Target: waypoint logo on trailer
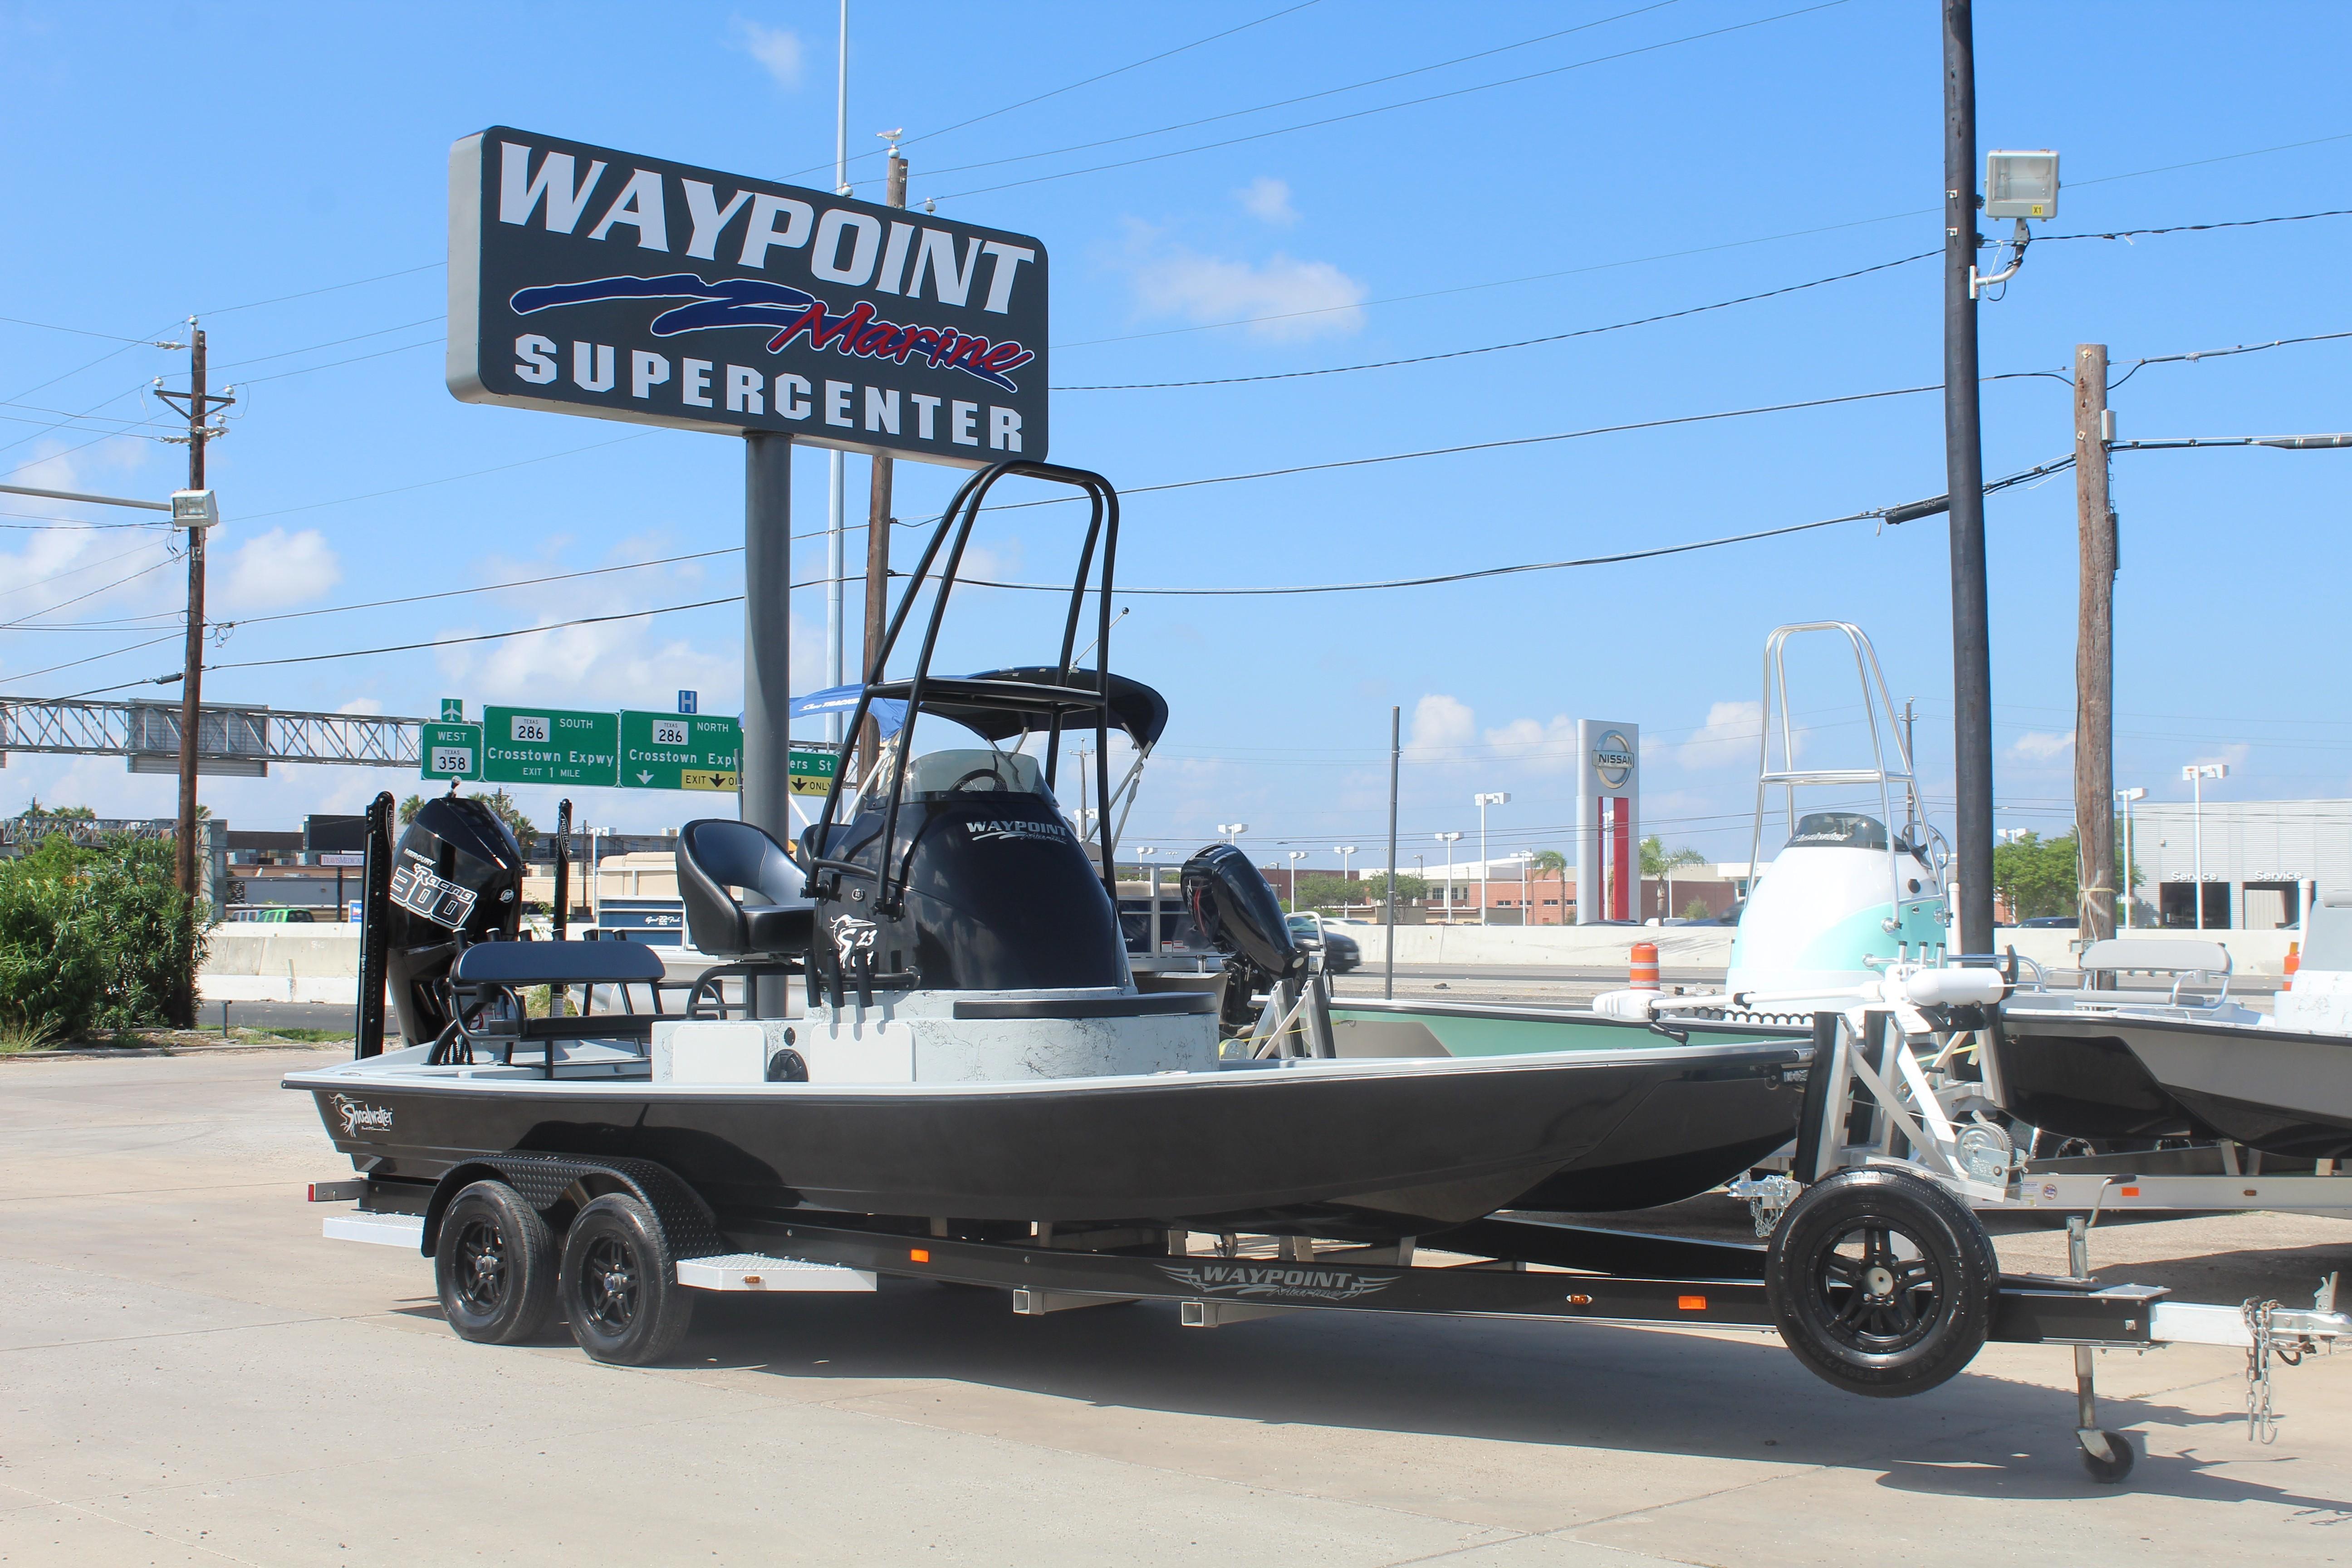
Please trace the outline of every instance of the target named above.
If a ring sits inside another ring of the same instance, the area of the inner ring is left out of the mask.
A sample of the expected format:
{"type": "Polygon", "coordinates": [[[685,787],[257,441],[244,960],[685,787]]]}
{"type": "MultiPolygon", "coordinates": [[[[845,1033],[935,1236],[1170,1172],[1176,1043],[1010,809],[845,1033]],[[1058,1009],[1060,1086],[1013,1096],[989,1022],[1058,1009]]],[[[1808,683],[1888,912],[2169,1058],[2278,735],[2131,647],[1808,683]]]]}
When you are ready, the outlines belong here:
{"type": "Polygon", "coordinates": [[[1008,458],[1044,458],[1047,450],[1047,253],[1038,239],[925,214],[496,126],[456,143],[451,154],[448,384],[458,398],[731,434],[780,431],[814,445],[971,467],[1008,458]]]}

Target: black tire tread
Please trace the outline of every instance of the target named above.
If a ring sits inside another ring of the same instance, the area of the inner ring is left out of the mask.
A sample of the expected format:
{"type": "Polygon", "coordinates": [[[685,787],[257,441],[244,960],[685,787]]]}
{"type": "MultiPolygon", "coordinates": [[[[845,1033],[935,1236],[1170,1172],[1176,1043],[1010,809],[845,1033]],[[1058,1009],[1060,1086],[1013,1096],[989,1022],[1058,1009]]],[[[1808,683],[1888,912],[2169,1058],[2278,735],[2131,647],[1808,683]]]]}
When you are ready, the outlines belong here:
{"type": "Polygon", "coordinates": [[[647,1365],[667,1359],[691,1328],[692,1293],[676,1282],[675,1261],[667,1235],[651,1208],[634,1196],[614,1193],[594,1199],[578,1213],[567,1234],[560,1276],[561,1302],[576,1342],[592,1358],[613,1364],[647,1365]],[[615,1340],[602,1336],[590,1325],[579,1279],[590,1246],[601,1236],[618,1231],[637,1253],[641,1279],[638,1316],[628,1331],[615,1340]]]}
{"type": "Polygon", "coordinates": [[[526,1342],[546,1336],[556,1307],[558,1251],[553,1234],[540,1213],[511,1185],[491,1179],[469,1184],[454,1197],[443,1215],[435,1257],[436,1292],[453,1331],[472,1342],[504,1344],[526,1342]],[[478,1321],[457,1295],[453,1278],[454,1254],[467,1224],[485,1207],[499,1230],[517,1285],[509,1294],[504,1310],[478,1321]]]}

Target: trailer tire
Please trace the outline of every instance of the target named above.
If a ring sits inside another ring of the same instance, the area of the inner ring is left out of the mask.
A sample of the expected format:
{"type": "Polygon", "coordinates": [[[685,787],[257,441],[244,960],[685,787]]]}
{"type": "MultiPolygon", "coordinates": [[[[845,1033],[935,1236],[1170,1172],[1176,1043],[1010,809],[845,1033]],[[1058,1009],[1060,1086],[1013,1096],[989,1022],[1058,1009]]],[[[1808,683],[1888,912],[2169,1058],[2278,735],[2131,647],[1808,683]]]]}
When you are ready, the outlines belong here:
{"type": "Polygon", "coordinates": [[[541,1215],[514,1187],[494,1179],[470,1183],[451,1201],[440,1222],[435,1254],[436,1290],[449,1325],[459,1337],[473,1342],[509,1344],[538,1339],[547,1333],[555,1301],[558,1257],[554,1236],[541,1215]]]}
{"type": "Polygon", "coordinates": [[[1772,1322],[1799,1360],[1822,1378],[1849,1392],[1885,1398],[1917,1394],[1948,1380],[1969,1363],[1988,1338],[2000,1283],[1999,1263],[1990,1240],[1974,1214],[1942,1189],[1921,1178],[1885,1169],[1844,1171],[1811,1185],[1788,1209],[1767,1252],[1766,1285],[1772,1322]]]}
{"type": "Polygon", "coordinates": [[[674,1351],[691,1325],[691,1293],[676,1283],[674,1261],[667,1237],[653,1211],[636,1197],[616,1193],[596,1198],[581,1210],[567,1233],[560,1275],[561,1300],[575,1342],[592,1358],[613,1364],[645,1365],[664,1360],[674,1351]]]}

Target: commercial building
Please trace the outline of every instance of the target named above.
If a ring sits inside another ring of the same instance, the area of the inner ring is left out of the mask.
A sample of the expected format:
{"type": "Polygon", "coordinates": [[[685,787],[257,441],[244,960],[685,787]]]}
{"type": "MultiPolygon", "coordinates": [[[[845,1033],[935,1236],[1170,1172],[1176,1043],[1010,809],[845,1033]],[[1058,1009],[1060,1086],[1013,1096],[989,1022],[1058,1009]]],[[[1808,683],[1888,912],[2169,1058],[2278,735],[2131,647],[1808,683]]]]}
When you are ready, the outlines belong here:
{"type": "Polygon", "coordinates": [[[2200,862],[2205,928],[2265,930],[2295,924],[2315,892],[2352,889],[2352,800],[2204,801],[2200,812],[2187,802],[2140,802],[2132,808],[2131,836],[2139,920],[2183,929],[2196,925],[2200,862]]]}

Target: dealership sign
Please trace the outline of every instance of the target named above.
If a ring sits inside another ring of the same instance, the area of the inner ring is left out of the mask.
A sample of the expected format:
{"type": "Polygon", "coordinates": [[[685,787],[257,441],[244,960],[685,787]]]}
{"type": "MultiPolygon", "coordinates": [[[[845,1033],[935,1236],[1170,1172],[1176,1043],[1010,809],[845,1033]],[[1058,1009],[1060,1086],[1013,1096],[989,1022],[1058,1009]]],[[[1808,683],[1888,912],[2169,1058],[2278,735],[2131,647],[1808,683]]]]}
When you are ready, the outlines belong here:
{"type": "Polygon", "coordinates": [[[456,143],[451,153],[447,382],[457,398],[725,433],[782,431],[811,444],[964,466],[1047,455],[1047,254],[1039,239],[811,190],[496,126],[456,143]]]}

